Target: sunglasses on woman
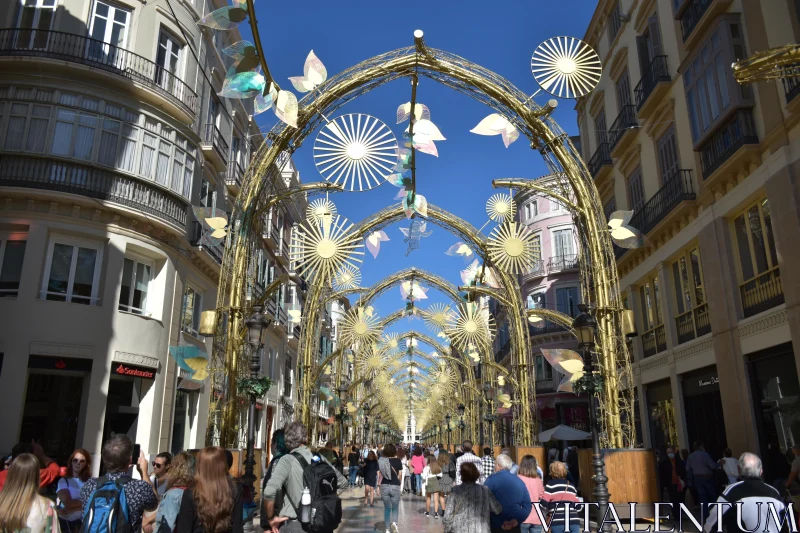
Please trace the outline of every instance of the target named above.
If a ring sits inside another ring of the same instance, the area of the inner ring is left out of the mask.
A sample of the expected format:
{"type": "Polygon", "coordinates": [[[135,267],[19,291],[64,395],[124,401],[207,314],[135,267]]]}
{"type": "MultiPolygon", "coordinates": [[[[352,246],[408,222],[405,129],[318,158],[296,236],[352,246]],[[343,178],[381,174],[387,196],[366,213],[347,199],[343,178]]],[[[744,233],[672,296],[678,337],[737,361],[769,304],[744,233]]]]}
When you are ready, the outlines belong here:
{"type": "Polygon", "coordinates": [[[86,460],[75,458],[73,458],[72,463],[75,464],[85,464],[86,462],[86,460]]]}

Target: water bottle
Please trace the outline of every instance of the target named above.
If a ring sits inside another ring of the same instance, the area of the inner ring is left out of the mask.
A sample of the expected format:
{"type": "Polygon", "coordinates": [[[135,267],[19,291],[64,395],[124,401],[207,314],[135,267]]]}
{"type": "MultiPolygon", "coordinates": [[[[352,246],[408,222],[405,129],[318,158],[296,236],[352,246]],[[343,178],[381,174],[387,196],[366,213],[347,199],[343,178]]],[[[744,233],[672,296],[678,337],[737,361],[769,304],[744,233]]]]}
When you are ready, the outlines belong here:
{"type": "Polygon", "coordinates": [[[300,505],[300,515],[299,519],[302,524],[308,524],[311,520],[311,498],[309,489],[306,487],[304,487],[302,493],[300,505]]]}

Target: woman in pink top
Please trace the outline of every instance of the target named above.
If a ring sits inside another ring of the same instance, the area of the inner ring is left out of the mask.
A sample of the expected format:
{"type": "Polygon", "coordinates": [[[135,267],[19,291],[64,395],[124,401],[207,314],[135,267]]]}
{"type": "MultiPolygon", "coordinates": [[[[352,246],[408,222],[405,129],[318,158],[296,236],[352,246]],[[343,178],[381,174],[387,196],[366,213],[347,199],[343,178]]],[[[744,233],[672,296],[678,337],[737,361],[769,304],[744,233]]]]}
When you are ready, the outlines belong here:
{"type": "Polygon", "coordinates": [[[520,533],[542,533],[542,525],[539,516],[536,511],[535,504],[539,503],[543,496],[544,492],[544,487],[543,482],[538,473],[537,468],[537,462],[534,456],[530,455],[525,455],[521,461],[518,470],[518,476],[523,482],[527,488],[530,496],[531,501],[534,505],[529,516],[520,526],[520,533]]]}
{"type": "Polygon", "coordinates": [[[421,447],[417,446],[411,459],[411,466],[413,470],[415,485],[415,494],[422,495],[422,483],[421,474],[426,465],[426,461],[423,455],[421,447]]]}

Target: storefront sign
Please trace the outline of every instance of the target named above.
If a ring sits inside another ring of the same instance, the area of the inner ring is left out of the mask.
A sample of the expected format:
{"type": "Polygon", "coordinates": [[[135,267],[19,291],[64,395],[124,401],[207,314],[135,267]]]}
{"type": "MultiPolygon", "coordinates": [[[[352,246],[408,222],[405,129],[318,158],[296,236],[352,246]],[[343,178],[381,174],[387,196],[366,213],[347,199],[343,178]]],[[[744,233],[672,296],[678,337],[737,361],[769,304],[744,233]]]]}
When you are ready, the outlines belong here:
{"type": "Polygon", "coordinates": [[[711,366],[681,375],[682,379],[683,397],[689,397],[719,391],[719,381],[716,366],[711,366]]]}
{"type": "Polygon", "coordinates": [[[151,380],[155,380],[155,369],[122,363],[115,363],[111,371],[118,375],[133,377],[151,380]]]}
{"type": "Polygon", "coordinates": [[[58,370],[84,372],[91,372],[92,368],[92,359],[51,356],[30,355],[28,361],[28,368],[33,369],[58,370]]]}
{"type": "Polygon", "coordinates": [[[711,385],[719,384],[719,380],[717,376],[712,376],[707,379],[708,380],[699,379],[698,382],[698,387],[703,387],[711,385]]]}

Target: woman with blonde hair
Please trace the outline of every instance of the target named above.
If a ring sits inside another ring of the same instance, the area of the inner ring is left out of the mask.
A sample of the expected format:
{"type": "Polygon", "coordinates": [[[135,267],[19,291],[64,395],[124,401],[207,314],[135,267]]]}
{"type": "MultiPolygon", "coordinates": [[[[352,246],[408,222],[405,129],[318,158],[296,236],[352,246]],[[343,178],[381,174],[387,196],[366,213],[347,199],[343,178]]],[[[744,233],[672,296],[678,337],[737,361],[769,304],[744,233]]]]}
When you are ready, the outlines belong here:
{"type": "Polygon", "coordinates": [[[33,454],[25,453],[18,456],[12,463],[3,489],[0,493],[0,533],[11,533],[23,530],[27,533],[60,533],[60,528],[54,503],[39,494],[40,470],[39,460],[33,454]]]}
{"type": "Polygon", "coordinates": [[[187,452],[181,452],[172,459],[167,476],[167,489],[159,505],[155,520],[154,529],[159,533],[171,533],[174,529],[184,493],[188,487],[192,484],[194,477],[195,458],[187,452]]]}
{"type": "Polygon", "coordinates": [[[217,447],[207,447],[197,452],[193,481],[183,492],[179,511],[175,523],[174,532],[179,533],[243,533],[243,505],[240,491],[237,484],[228,476],[227,462],[224,449],[217,447]]]}
{"type": "MultiPolygon", "coordinates": [[[[550,533],[565,533],[565,506],[570,504],[571,512],[576,510],[575,504],[579,502],[575,486],[567,480],[567,466],[564,462],[554,461],[549,465],[550,478],[545,485],[542,500],[547,502],[548,510],[552,517],[550,524],[550,533]]],[[[569,533],[579,533],[580,525],[577,520],[570,520],[569,533]]]]}

